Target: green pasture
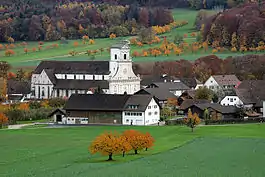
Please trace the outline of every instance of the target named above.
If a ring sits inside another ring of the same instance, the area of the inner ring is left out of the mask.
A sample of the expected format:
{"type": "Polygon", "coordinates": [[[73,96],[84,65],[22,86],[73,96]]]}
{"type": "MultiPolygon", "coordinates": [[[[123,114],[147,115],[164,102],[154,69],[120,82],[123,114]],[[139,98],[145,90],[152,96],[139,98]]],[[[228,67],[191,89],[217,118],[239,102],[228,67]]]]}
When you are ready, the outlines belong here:
{"type": "Polygon", "coordinates": [[[70,128],[44,128],[13,130],[0,130],[0,140],[1,144],[0,149],[0,176],[20,177],[29,176],[70,176],[88,176],[92,177],[111,176],[115,177],[148,176],[182,176],[184,177],[197,176],[203,177],[208,176],[215,177],[236,176],[247,177],[251,176],[260,177],[264,176],[265,172],[263,165],[265,162],[265,155],[264,151],[265,145],[265,125],[261,124],[253,124],[249,125],[207,126],[196,127],[194,134],[187,127],[173,126],[136,127],[116,126],[105,126],[99,127],[95,126],[70,128]],[[114,156],[114,162],[106,162],[107,157],[103,157],[99,155],[90,155],[88,152],[88,144],[98,135],[106,131],[121,131],[134,128],[144,132],[150,132],[154,137],[156,141],[154,147],[147,151],[141,151],[139,155],[133,155],[130,153],[123,158],[119,155],[114,156]]]}
{"type": "MultiPolygon", "coordinates": [[[[102,53],[98,53],[95,57],[95,60],[109,60],[109,53],[106,49],[113,44],[119,41],[124,39],[128,39],[130,37],[118,37],[120,38],[112,39],[105,38],[103,39],[96,39],[94,45],[82,44],[82,40],[69,40],[69,44],[60,44],[60,41],[50,42],[44,42],[43,49],[40,51],[34,52],[30,52],[27,54],[24,53],[24,47],[20,46],[13,49],[15,51],[15,55],[10,57],[4,57],[4,50],[0,51],[0,60],[7,61],[15,68],[22,67],[26,69],[31,69],[35,67],[40,61],[45,60],[82,60],[80,61],[88,60],[92,60],[91,56],[87,56],[84,51],[90,50],[94,50],[102,48],[106,50],[102,53]],[[54,48],[46,49],[47,46],[50,46],[55,43],[60,45],[58,48],[54,48]],[[69,52],[73,50],[80,54],[74,56],[69,56],[69,52]],[[74,42],[78,42],[80,46],[74,47],[74,42]]],[[[174,36],[178,34],[181,35],[188,34],[188,37],[184,39],[186,42],[191,43],[197,40],[189,35],[194,31],[194,22],[198,11],[185,9],[173,9],[172,12],[175,20],[180,21],[186,20],[190,23],[180,28],[173,29],[171,32],[160,35],[161,39],[166,36],[168,40],[172,42],[174,40],[174,36]]],[[[172,54],[168,56],[151,57],[139,57],[133,58],[134,61],[139,62],[159,61],[176,60],[182,59],[189,60],[194,60],[200,57],[205,56],[212,54],[210,49],[205,52],[201,50],[194,53],[187,51],[183,54],[179,56],[172,54]]],[[[219,53],[214,54],[221,58],[226,58],[230,56],[237,56],[244,55],[238,52],[234,53],[228,51],[219,53]]],[[[137,51],[140,53],[144,50],[153,47],[157,47],[162,44],[154,44],[150,46],[146,45],[142,46],[144,47],[132,46],[132,51],[137,51]]],[[[30,51],[33,47],[38,48],[38,42],[29,42],[27,47],[30,51]]],[[[248,52],[244,54],[255,54],[252,52],[248,52]]],[[[19,44],[19,42],[15,44],[19,44]]]]}

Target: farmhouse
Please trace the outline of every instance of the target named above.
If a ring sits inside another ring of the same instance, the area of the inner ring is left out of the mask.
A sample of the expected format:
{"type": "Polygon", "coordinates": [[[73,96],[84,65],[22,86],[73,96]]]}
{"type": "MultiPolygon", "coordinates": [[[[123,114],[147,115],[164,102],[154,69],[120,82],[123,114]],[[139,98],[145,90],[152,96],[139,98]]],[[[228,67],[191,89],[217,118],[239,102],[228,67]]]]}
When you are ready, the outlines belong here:
{"type": "Polygon", "coordinates": [[[134,74],[132,66],[132,60],[130,56],[130,45],[128,41],[123,41],[112,46],[110,50],[111,57],[110,61],[42,61],[33,72],[31,80],[31,88],[34,98],[39,99],[45,99],[57,97],[69,97],[75,93],[85,94],[97,92],[102,92],[108,94],[124,94],[122,93],[132,94],[140,90],[140,77],[134,74]]]}
{"type": "Polygon", "coordinates": [[[172,82],[157,82],[153,83],[146,87],[149,88],[157,88],[161,89],[166,90],[172,93],[178,97],[185,91],[189,90],[190,88],[183,83],[179,80],[172,82]]]}
{"type": "Polygon", "coordinates": [[[31,98],[31,94],[30,83],[26,81],[20,81],[12,80],[8,80],[7,85],[7,96],[8,100],[12,103],[15,102],[22,102],[26,100],[31,98]]]}
{"type": "Polygon", "coordinates": [[[232,89],[239,85],[240,84],[240,80],[234,75],[213,75],[205,82],[204,86],[205,86],[210,89],[216,92],[221,90],[222,91],[232,89]]]}
{"type": "Polygon", "coordinates": [[[232,106],[223,106],[219,104],[215,103],[199,103],[197,104],[193,104],[188,107],[185,109],[187,113],[188,108],[189,109],[190,109],[192,113],[196,113],[200,116],[199,117],[203,118],[203,114],[206,109],[208,109],[209,114],[211,118],[212,119],[216,120],[225,119],[229,119],[234,118],[236,117],[236,113],[237,111],[236,107],[232,106]]]}
{"type": "Polygon", "coordinates": [[[50,116],[55,118],[57,117],[60,119],[54,120],[59,123],[74,124],[111,124],[134,125],[146,125],[157,124],[160,119],[160,107],[154,98],[150,95],[131,95],[123,94],[125,95],[111,94],[73,94],[68,100],[64,109],[66,113],[65,116],[61,111],[57,111],[53,112],[50,116]],[[61,118],[57,113],[62,116],[61,118]]]}
{"type": "Polygon", "coordinates": [[[166,89],[160,88],[144,88],[146,89],[142,89],[135,93],[135,95],[150,95],[154,97],[162,108],[163,107],[167,104],[168,99],[177,99],[177,96],[172,93],[166,89]]]}

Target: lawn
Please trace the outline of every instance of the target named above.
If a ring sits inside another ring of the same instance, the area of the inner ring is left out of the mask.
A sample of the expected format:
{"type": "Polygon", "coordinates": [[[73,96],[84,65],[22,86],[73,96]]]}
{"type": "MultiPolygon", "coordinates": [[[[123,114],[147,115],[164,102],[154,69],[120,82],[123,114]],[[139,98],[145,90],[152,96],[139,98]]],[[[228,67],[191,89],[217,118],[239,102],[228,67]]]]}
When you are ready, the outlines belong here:
{"type": "MultiPolygon", "coordinates": [[[[94,50],[102,48],[108,48],[113,44],[119,41],[124,39],[128,39],[130,37],[120,37],[115,39],[96,39],[94,45],[83,45],[81,40],[74,40],[70,40],[68,44],[59,44],[59,47],[57,48],[46,49],[46,47],[59,42],[60,41],[50,42],[44,42],[44,45],[42,51],[30,52],[27,54],[24,53],[24,47],[18,47],[14,49],[16,55],[9,57],[4,57],[4,50],[0,51],[0,60],[8,61],[14,68],[22,67],[31,69],[37,65],[38,65],[41,60],[78,60],[82,61],[92,59],[83,52],[90,50],[94,50]],[[73,57],[68,55],[72,49],[81,54],[73,57]],[[76,47],[72,45],[77,41],[80,45],[76,47]]],[[[162,37],[166,36],[168,40],[172,42],[175,35],[180,34],[178,35],[188,34],[188,37],[184,39],[186,42],[191,43],[197,40],[189,35],[194,31],[194,22],[198,11],[185,9],[173,9],[172,12],[175,20],[180,21],[186,20],[190,23],[182,27],[174,29],[171,32],[160,35],[162,37]]],[[[134,61],[141,62],[175,60],[183,59],[188,60],[194,60],[200,57],[205,56],[212,54],[210,48],[207,52],[199,51],[195,53],[186,52],[180,56],[177,56],[173,54],[169,56],[151,57],[141,57],[133,58],[134,61]]],[[[243,54],[237,52],[233,53],[228,51],[221,53],[216,53],[217,56],[221,58],[226,58],[230,56],[239,56],[243,54]]],[[[132,46],[132,51],[137,51],[140,53],[145,49],[152,47],[157,47],[162,44],[153,44],[152,46],[146,45],[142,47],[132,46]]],[[[95,60],[109,60],[109,53],[106,49],[102,54],[97,54],[95,60]]],[[[27,48],[31,50],[33,47],[38,48],[38,42],[29,42],[27,48]]],[[[246,53],[249,54],[256,54],[251,52],[246,53]]]]}
{"type": "Polygon", "coordinates": [[[0,149],[1,155],[0,162],[0,176],[10,176],[14,177],[31,176],[88,176],[92,177],[109,176],[185,176],[209,176],[213,177],[218,176],[256,176],[254,177],[264,176],[265,171],[262,165],[265,163],[264,151],[265,145],[265,125],[254,124],[250,125],[210,126],[198,127],[193,134],[188,128],[176,126],[144,127],[133,127],[135,129],[150,132],[155,138],[156,142],[154,148],[146,152],[142,151],[138,156],[128,155],[124,158],[120,156],[114,156],[115,162],[109,162],[103,161],[107,158],[99,155],[92,156],[88,153],[87,148],[92,139],[99,134],[103,132],[112,130],[121,131],[132,127],[114,126],[66,128],[57,128],[53,129],[49,128],[10,130],[0,130],[0,137],[1,144],[0,149]]]}

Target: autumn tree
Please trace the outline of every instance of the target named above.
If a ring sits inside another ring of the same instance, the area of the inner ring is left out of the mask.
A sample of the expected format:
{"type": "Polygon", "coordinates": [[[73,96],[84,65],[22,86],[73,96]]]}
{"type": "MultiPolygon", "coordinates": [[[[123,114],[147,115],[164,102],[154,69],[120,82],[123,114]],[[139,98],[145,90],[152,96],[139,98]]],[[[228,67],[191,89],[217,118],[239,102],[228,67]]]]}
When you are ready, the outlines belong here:
{"type": "Polygon", "coordinates": [[[29,51],[29,49],[25,48],[24,47],[24,52],[26,55],[29,51]]]}
{"type": "Polygon", "coordinates": [[[110,40],[111,39],[115,39],[116,38],[116,34],[112,33],[109,35],[110,40]]]}
{"type": "Polygon", "coordinates": [[[147,147],[146,146],[144,138],[144,134],[141,133],[141,132],[134,130],[127,130],[123,132],[123,137],[124,135],[127,139],[127,140],[130,144],[136,155],[137,154],[139,153],[137,152],[143,149],[147,147]]]}
{"type": "Polygon", "coordinates": [[[200,99],[211,100],[213,95],[212,91],[206,87],[202,87],[198,89],[197,89],[195,94],[195,98],[198,99],[200,99]]]}
{"type": "Polygon", "coordinates": [[[147,134],[146,132],[143,137],[144,139],[144,143],[145,149],[147,152],[148,148],[151,148],[154,144],[155,140],[151,135],[151,134],[147,132],[147,134]]]}
{"type": "Polygon", "coordinates": [[[91,45],[95,44],[95,40],[91,39],[89,41],[90,46],[91,45]]]}
{"type": "Polygon", "coordinates": [[[5,56],[10,56],[15,54],[15,52],[13,50],[9,49],[8,48],[5,52],[5,56]]]}
{"type": "Polygon", "coordinates": [[[26,77],[26,72],[21,68],[17,70],[16,75],[16,79],[20,81],[24,80],[26,77]]]}
{"type": "Polygon", "coordinates": [[[232,48],[237,48],[238,43],[237,40],[237,34],[235,32],[232,34],[231,45],[232,48]]]}
{"type": "Polygon", "coordinates": [[[8,123],[8,119],[6,115],[4,113],[0,112],[0,125],[1,127],[0,128],[4,128],[2,127],[8,123]]]}
{"type": "Polygon", "coordinates": [[[9,44],[16,42],[15,41],[12,37],[8,37],[8,39],[7,40],[9,44]]]}
{"type": "Polygon", "coordinates": [[[121,148],[121,143],[120,141],[122,140],[117,133],[113,133],[109,132],[111,133],[104,133],[100,135],[93,141],[89,147],[89,150],[91,154],[100,153],[103,155],[108,155],[108,161],[109,161],[113,160],[113,155],[121,153],[124,149],[121,148]]]}
{"type": "Polygon", "coordinates": [[[184,118],[184,122],[187,126],[191,128],[191,129],[193,133],[195,127],[201,122],[199,117],[197,113],[192,114],[191,109],[189,109],[188,112],[187,118],[184,118]]]}
{"type": "Polygon", "coordinates": [[[119,141],[117,141],[121,144],[119,144],[122,154],[123,158],[124,157],[126,152],[128,152],[132,150],[132,146],[131,145],[127,139],[127,137],[123,135],[122,135],[120,136],[119,137],[119,141]]]}

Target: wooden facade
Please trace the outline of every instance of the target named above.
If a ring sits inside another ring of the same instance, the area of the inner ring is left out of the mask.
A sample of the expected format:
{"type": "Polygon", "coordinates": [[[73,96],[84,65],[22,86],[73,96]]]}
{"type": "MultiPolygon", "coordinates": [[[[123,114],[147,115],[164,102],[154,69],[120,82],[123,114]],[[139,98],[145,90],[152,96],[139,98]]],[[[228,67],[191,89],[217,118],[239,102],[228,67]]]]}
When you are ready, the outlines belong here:
{"type": "Polygon", "coordinates": [[[88,123],[95,124],[99,123],[100,124],[122,124],[122,112],[120,111],[67,111],[67,117],[77,117],[88,118],[88,123]]]}

